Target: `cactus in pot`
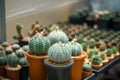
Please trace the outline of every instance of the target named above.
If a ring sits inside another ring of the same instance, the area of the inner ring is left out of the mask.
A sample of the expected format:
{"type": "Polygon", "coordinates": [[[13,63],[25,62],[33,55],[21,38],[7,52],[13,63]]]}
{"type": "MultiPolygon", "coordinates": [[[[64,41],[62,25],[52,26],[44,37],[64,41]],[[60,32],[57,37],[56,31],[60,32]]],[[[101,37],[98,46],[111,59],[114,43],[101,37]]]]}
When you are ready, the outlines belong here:
{"type": "Polygon", "coordinates": [[[105,51],[106,47],[105,45],[100,45],[99,48],[100,51],[105,51]]]}
{"type": "Polygon", "coordinates": [[[12,48],[15,53],[17,49],[18,50],[20,48],[19,44],[13,44],[12,47],[12,48]]]}
{"type": "Polygon", "coordinates": [[[106,52],[106,55],[107,57],[110,61],[114,59],[113,53],[112,49],[108,48],[106,52]]]}
{"type": "Polygon", "coordinates": [[[64,43],[68,42],[69,39],[68,38],[66,34],[60,29],[59,28],[57,25],[52,25],[55,26],[55,30],[53,30],[53,31],[49,33],[48,37],[50,41],[51,45],[55,43],[60,42],[64,43]]]}
{"type": "Polygon", "coordinates": [[[106,65],[109,61],[106,57],[105,53],[102,53],[101,52],[100,57],[102,60],[103,65],[106,65]]]}
{"type": "Polygon", "coordinates": [[[93,49],[92,51],[91,49],[88,53],[88,58],[91,59],[93,57],[94,53],[93,49]]]}
{"type": "Polygon", "coordinates": [[[5,51],[5,50],[10,44],[7,42],[3,42],[2,45],[2,50],[5,51]]]}
{"type": "Polygon", "coordinates": [[[85,51],[87,51],[88,46],[87,43],[83,42],[85,43],[82,43],[82,49],[85,51]]]}
{"type": "Polygon", "coordinates": [[[90,39],[88,42],[89,48],[92,49],[90,48],[95,48],[96,42],[94,39],[90,39]]]}
{"type": "Polygon", "coordinates": [[[6,48],[5,53],[7,55],[12,54],[13,49],[11,48],[6,48]]]}
{"type": "Polygon", "coordinates": [[[25,45],[21,48],[25,51],[28,51],[29,50],[29,46],[27,45],[25,45]]]}
{"type": "Polygon", "coordinates": [[[84,64],[83,67],[83,71],[84,71],[88,72],[92,70],[92,66],[89,64],[84,64]]]}
{"type": "Polygon", "coordinates": [[[18,50],[17,49],[16,54],[18,57],[19,58],[21,58],[25,56],[25,51],[23,50],[18,50]]]}
{"type": "Polygon", "coordinates": [[[117,57],[120,55],[118,51],[118,48],[116,47],[112,47],[113,54],[116,58],[117,57]]]}

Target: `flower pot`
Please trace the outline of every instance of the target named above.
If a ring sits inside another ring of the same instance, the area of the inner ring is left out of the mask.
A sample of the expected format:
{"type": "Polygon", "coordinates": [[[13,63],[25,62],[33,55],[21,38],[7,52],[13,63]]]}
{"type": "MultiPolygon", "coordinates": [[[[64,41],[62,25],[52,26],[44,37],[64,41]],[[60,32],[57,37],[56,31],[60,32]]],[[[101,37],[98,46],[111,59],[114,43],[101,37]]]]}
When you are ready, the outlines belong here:
{"type": "Polygon", "coordinates": [[[23,66],[21,66],[20,75],[19,76],[19,80],[28,80],[29,76],[29,66],[27,65],[23,66]]]}
{"type": "Polygon", "coordinates": [[[87,55],[86,52],[82,51],[80,56],[72,56],[72,58],[74,61],[75,62],[73,66],[72,65],[71,76],[71,80],[81,80],[82,71],[83,67],[84,60],[87,55]]]}
{"type": "Polygon", "coordinates": [[[7,77],[8,78],[11,80],[19,80],[19,74],[21,67],[19,64],[17,67],[13,67],[5,66],[5,67],[7,74],[6,73],[7,77]]]}
{"type": "Polygon", "coordinates": [[[109,61],[106,57],[105,60],[102,60],[103,66],[109,63],[109,61]]]}
{"type": "Polygon", "coordinates": [[[81,80],[85,80],[84,79],[92,74],[92,70],[88,72],[86,71],[82,71],[82,76],[81,80]]]}
{"type": "Polygon", "coordinates": [[[90,63],[93,68],[93,69],[97,70],[101,68],[103,65],[103,63],[98,64],[100,65],[95,65],[90,63]]]}
{"type": "Polygon", "coordinates": [[[117,53],[112,55],[116,58],[120,56],[120,53],[118,51],[117,53]]]}
{"type": "Polygon", "coordinates": [[[107,55],[107,57],[109,61],[111,61],[115,58],[112,54],[111,56],[108,57],[107,55]]]}
{"type": "Polygon", "coordinates": [[[43,56],[38,56],[32,55],[28,50],[26,53],[27,60],[28,58],[29,70],[30,80],[46,80],[47,78],[47,69],[44,64],[44,59],[48,57],[47,55],[43,56]]]}
{"type": "Polygon", "coordinates": [[[6,77],[6,70],[4,66],[0,66],[0,76],[5,77],[6,77]]]}
{"type": "Polygon", "coordinates": [[[70,80],[70,74],[71,68],[74,63],[73,59],[71,59],[69,64],[58,66],[51,64],[50,65],[47,58],[46,60],[45,58],[44,63],[47,67],[48,69],[48,80],[70,80]]]}

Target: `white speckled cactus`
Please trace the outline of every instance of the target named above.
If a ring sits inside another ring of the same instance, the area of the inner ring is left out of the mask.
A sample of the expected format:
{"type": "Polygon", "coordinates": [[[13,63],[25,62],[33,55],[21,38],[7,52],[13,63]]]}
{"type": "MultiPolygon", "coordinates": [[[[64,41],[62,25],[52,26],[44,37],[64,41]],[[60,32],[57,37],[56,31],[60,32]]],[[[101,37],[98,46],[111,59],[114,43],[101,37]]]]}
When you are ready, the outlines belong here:
{"type": "Polygon", "coordinates": [[[68,44],[60,43],[56,43],[54,44],[49,48],[48,53],[50,60],[56,62],[61,63],[59,62],[64,62],[69,61],[71,56],[71,52],[69,48],[68,44]]]}
{"type": "Polygon", "coordinates": [[[80,45],[77,41],[76,43],[77,39],[73,39],[72,41],[68,43],[70,47],[71,53],[72,51],[72,56],[77,56],[81,54],[82,48],[81,43],[80,45]]]}
{"type": "Polygon", "coordinates": [[[56,27],[54,28],[56,29],[51,32],[50,33],[48,36],[49,39],[51,43],[51,45],[55,43],[60,42],[64,43],[68,42],[68,38],[66,34],[61,30],[59,28],[57,25],[53,25],[52,27],[56,27]]]}
{"type": "Polygon", "coordinates": [[[33,36],[29,42],[29,49],[32,54],[37,55],[46,55],[49,47],[50,47],[50,42],[48,38],[42,35],[42,33],[38,33],[34,36],[33,36]]]}

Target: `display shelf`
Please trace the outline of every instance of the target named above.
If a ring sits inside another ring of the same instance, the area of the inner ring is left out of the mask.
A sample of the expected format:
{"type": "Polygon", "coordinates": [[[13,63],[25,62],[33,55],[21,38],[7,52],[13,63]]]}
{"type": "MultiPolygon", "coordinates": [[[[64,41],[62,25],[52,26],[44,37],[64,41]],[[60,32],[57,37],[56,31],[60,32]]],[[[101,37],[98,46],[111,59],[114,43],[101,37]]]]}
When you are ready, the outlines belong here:
{"type": "Polygon", "coordinates": [[[95,80],[96,78],[95,73],[93,73],[88,77],[83,80],[95,80]]]}

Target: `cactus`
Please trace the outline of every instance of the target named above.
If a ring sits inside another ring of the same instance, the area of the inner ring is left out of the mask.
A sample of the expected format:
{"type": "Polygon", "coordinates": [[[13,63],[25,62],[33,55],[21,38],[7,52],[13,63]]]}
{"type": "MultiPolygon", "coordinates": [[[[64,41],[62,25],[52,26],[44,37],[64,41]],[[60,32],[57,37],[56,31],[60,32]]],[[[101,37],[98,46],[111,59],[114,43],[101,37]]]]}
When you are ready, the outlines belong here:
{"type": "Polygon", "coordinates": [[[92,66],[89,64],[83,64],[83,71],[87,71],[88,72],[92,70],[92,66]]]}
{"type": "Polygon", "coordinates": [[[99,50],[95,49],[93,50],[95,55],[98,55],[98,51],[99,50]]]}
{"type": "Polygon", "coordinates": [[[7,64],[11,67],[17,67],[19,59],[18,58],[15,54],[10,54],[9,56],[8,54],[7,60],[7,64]]]}
{"type": "Polygon", "coordinates": [[[0,57],[0,66],[5,66],[7,63],[6,57],[0,57]]]}
{"type": "Polygon", "coordinates": [[[5,57],[5,53],[2,51],[0,51],[0,57],[5,57]]]}
{"type": "Polygon", "coordinates": [[[94,51],[92,50],[91,49],[88,53],[88,58],[92,58],[94,54],[94,51]]]}
{"type": "Polygon", "coordinates": [[[23,66],[24,65],[28,65],[28,62],[26,58],[21,58],[19,61],[19,65],[23,66]]]}
{"type": "Polygon", "coordinates": [[[88,44],[90,48],[94,48],[96,44],[96,43],[94,39],[90,39],[88,42],[88,44]]]}
{"type": "Polygon", "coordinates": [[[109,58],[111,56],[113,52],[112,49],[107,49],[106,54],[109,58]]]}
{"type": "Polygon", "coordinates": [[[17,35],[15,35],[14,34],[13,39],[19,39],[17,40],[23,39],[23,36],[21,31],[24,26],[19,24],[17,24],[16,27],[17,35]]]}
{"type": "Polygon", "coordinates": [[[118,52],[118,48],[116,47],[112,47],[113,54],[116,54],[118,52]]]}
{"type": "Polygon", "coordinates": [[[69,61],[72,54],[70,48],[69,50],[69,45],[64,43],[56,43],[54,44],[49,48],[48,53],[49,59],[54,62],[59,63],[69,61]]]}
{"type": "Polygon", "coordinates": [[[21,47],[17,44],[13,44],[12,47],[13,51],[15,51],[19,49],[21,47]]]}
{"type": "Polygon", "coordinates": [[[92,59],[92,64],[97,65],[99,65],[101,62],[101,58],[98,56],[94,56],[92,59]]]}
{"type": "Polygon", "coordinates": [[[27,45],[25,45],[21,48],[25,51],[28,51],[29,50],[29,46],[27,45]]]}
{"type": "Polygon", "coordinates": [[[100,51],[104,51],[106,48],[106,46],[104,45],[100,45],[99,48],[100,51]]]}
{"type": "Polygon", "coordinates": [[[85,43],[82,43],[82,49],[85,51],[87,51],[87,46],[88,48],[87,43],[83,42],[85,43]]]}
{"type": "Polygon", "coordinates": [[[5,53],[7,55],[12,54],[12,50],[13,52],[12,48],[6,48],[5,53]]]}
{"type": "Polygon", "coordinates": [[[77,56],[81,55],[82,49],[81,43],[80,45],[77,41],[76,43],[77,39],[73,39],[72,41],[67,44],[71,44],[69,45],[70,47],[71,52],[72,50],[72,56],[77,56]]]}
{"type": "Polygon", "coordinates": [[[60,42],[64,43],[68,42],[68,38],[66,34],[61,30],[59,29],[57,25],[52,25],[55,26],[55,30],[53,30],[53,31],[49,33],[48,37],[50,41],[51,45],[55,43],[60,42]]]}
{"type": "Polygon", "coordinates": [[[83,38],[81,37],[79,38],[78,38],[77,42],[81,44],[82,42],[83,44],[83,38]]]}
{"type": "Polygon", "coordinates": [[[3,42],[2,45],[4,47],[8,47],[9,43],[7,42],[3,42]]]}
{"type": "Polygon", "coordinates": [[[0,46],[0,51],[2,51],[2,46],[0,46]]]}
{"type": "Polygon", "coordinates": [[[105,54],[103,52],[101,55],[100,53],[100,58],[103,60],[105,60],[105,54]]]}
{"type": "Polygon", "coordinates": [[[17,50],[16,53],[16,55],[20,58],[25,56],[25,51],[23,50],[17,50]]]}
{"type": "Polygon", "coordinates": [[[42,35],[42,33],[37,33],[36,35],[31,38],[28,45],[29,45],[29,49],[32,54],[40,56],[41,55],[46,55],[49,47],[50,47],[50,42],[48,38],[42,35]]]}

